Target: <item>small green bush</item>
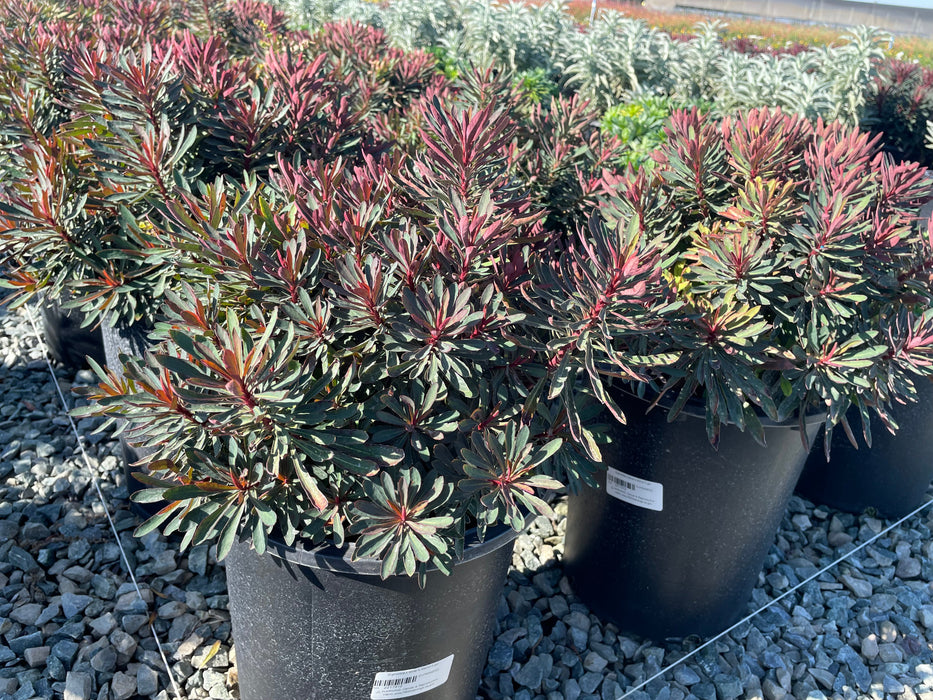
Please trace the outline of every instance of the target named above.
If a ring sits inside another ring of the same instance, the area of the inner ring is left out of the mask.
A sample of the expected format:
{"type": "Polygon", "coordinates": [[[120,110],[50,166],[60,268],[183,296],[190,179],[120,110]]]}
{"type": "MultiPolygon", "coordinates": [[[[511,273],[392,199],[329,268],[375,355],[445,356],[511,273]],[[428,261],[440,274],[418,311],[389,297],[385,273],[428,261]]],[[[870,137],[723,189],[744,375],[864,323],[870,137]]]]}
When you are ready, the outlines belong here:
{"type": "Polygon", "coordinates": [[[601,121],[601,130],[618,138],[625,146],[621,159],[621,164],[639,166],[648,161],[648,155],[665,141],[664,127],[668,124],[674,105],[670,99],[656,96],[651,96],[628,103],[612,106],[605,112],[601,121]]]}

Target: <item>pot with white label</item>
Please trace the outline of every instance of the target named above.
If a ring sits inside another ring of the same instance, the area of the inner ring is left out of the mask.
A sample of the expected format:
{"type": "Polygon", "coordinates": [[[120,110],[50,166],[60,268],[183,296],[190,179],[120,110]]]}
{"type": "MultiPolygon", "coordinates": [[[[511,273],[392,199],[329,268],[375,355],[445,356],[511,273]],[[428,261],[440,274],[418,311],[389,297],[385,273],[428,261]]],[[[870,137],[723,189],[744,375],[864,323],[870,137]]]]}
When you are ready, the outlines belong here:
{"type": "MultiPolygon", "coordinates": [[[[602,619],[614,622],[621,630],[654,639],[719,633],[746,613],[751,594],[807,455],[798,423],[776,424],[763,419],[767,447],[760,446],[751,435],[729,425],[722,428],[718,450],[708,442],[702,404],[691,404],[671,423],[663,406],[646,413],[648,403],[630,395],[620,400],[629,423],[612,428],[612,443],[602,449],[606,470],[599,473],[599,488],[586,488],[569,498],[564,562],[573,591],[602,619]]],[[[807,436],[812,443],[822,419],[806,421],[807,436]]]]}
{"type": "Polygon", "coordinates": [[[424,590],[415,579],[398,575],[382,581],[378,559],[351,560],[352,547],[291,547],[272,541],[262,556],[245,543],[236,543],[225,561],[241,700],[390,700],[417,696],[418,700],[474,700],[496,625],[495,612],[511,560],[516,533],[507,527],[488,532],[484,542],[470,541],[448,577],[436,570],[429,571],[424,590]]]}
{"type": "Polygon", "coordinates": [[[918,402],[894,406],[893,416],[898,425],[897,434],[890,433],[877,418],[871,417],[872,447],[866,445],[860,429],[861,421],[857,411],[850,411],[848,417],[859,447],[853,446],[842,428],[836,428],[831,437],[830,460],[826,461],[822,433],[809,457],[797,486],[797,492],[811,501],[849,512],[860,513],[870,508],[882,517],[897,519],[906,516],[925,502],[933,475],[933,384],[924,378],[916,381],[918,402]]]}

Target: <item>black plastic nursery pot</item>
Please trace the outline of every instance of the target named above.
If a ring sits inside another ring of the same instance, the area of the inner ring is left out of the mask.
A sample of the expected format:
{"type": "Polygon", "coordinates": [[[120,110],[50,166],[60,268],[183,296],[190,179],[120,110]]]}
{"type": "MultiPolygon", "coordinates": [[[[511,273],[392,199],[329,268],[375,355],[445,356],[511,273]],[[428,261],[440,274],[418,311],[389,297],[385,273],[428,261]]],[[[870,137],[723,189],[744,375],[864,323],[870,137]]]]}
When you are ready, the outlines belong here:
{"type": "MultiPolygon", "coordinates": [[[[122,353],[129,356],[143,357],[149,345],[148,336],[148,328],[143,324],[116,327],[106,323],[101,326],[106,366],[122,378],[123,370],[118,356],[122,353]]],[[[152,516],[165,504],[160,502],[150,503],[138,503],[132,500],[132,495],[146,487],[131,474],[144,468],[138,464],[151,454],[150,450],[141,449],[127,442],[122,434],[120,438],[125,479],[130,500],[131,509],[139,516],[146,519],[152,516]]]]}
{"type": "Polygon", "coordinates": [[[263,556],[256,553],[248,544],[237,543],[227,558],[226,570],[241,700],[382,700],[416,697],[420,700],[474,700],[494,633],[496,608],[514,548],[515,531],[489,532],[486,541],[470,543],[449,577],[436,570],[429,572],[424,590],[410,577],[379,578],[379,562],[370,558],[352,562],[348,551],[329,547],[305,549],[272,542],[263,556]]]}
{"type": "Polygon", "coordinates": [[[89,356],[99,363],[104,363],[103,341],[100,328],[82,327],[83,315],[80,311],[63,309],[60,302],[46,297],[42,301],[39,306],[46,346],[53,359],[69,368],[80,369],[88,367],[86,357],[89,356]]]}
{"type": "MultiPolygon", "coordinates": [[[[764,423],[767,447],[760,446],[751,435],[731,426],[723,426],[718,450],[708,442],[702,406],[690,407],[669,424],[666,409],[659,407],[646,414],[647,402],[627,395],[620,402],[629,423],[613,427],[613,443],[602,449],[606,471],[599,473],[599,488],[587,488],[569,497],[565,549],[565,571],[576,594],[602,619],[616,623],[622,630],[652,639],[717,634],[742,617],[807,455],[798,424],[764,423]]],[[[811,444],[822,420],[816,417],[805,426],[811,444]]]]}
{"type": "Polygon", "coordinates": [[[847,415],[859,448],[852,445],[841,426],[833,431],[829,462],[825,457],[822,433],[818,438],[797,485],[797,492],[808,500],[848,512],[860,513],[872,507],[882,517],[897,519],[905,516],[924,503],[933,477],[933,383],[922,378],[917,382],[918,402],[894,407],[893,416],[899,427],[897,434],[891,434],[876,417],[871,419],[872,447],[868,447],[861,432],[861,419],[855,410],[847,415]]]}

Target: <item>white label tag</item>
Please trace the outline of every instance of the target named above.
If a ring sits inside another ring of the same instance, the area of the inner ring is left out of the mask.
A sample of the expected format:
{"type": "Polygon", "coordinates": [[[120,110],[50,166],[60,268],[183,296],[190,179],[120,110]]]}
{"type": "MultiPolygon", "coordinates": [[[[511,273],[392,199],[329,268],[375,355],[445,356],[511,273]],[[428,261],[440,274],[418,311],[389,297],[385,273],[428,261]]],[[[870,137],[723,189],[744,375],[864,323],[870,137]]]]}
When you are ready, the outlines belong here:
{"type": "Polygon", "coordinates": [[[452,653],[451,655],[437,662],[414,669],[390,672],[380,672],[376,674],[370,698],[374,700],[392,700],[400,698],[405,698],[431,690],[444,684],[448,679],[454,657],[452,653]]]}
{"type": "Polygon", "coordinates": [[[607,471],[606,491],[609,495],[630,504],[655,511],[663,511],[663,484],[646,480],[635,477],[610,467],[607,471]]]}

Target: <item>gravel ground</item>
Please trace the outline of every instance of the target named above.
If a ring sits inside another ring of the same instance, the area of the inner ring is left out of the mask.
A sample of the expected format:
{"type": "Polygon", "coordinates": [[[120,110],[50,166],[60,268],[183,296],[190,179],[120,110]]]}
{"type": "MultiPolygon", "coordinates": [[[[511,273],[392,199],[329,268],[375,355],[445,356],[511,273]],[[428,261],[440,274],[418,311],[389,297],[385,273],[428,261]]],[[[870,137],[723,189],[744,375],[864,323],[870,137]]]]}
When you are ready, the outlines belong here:
{"type": "MultiPolygon", "coordinates": [[[[61,698],[76,700],[174,697],[151,628],[158,634],[183,698],[237,698],[224,571],[206,546],[181,555],[156,533],[138,541],[130,535],[137,519],[128,509],[115,440],[92,434],[93,420],[80,421],[79,430],[88,437],[90,461],[138,581],[141,597],[127,573],[87,466],[80,457],[33,331],[23,316],[0,311],[0,699],[61,698]]],[[[884,698],[933,700],[933,548],[930,512],[925,511],[628,698],[640,700],[884,698]]],[[[499,605],[497,631],[480,690],[480,698],[528,700],[614,699],[700,645],[700,640],[658,644],[623,636],[612,624],[603,624],[575,599],[560,571],[564,506],[558,502],[556,519],[538,518],[519,539],[509,579],[499,605]]],[[[888,523],[871,517],[843,514],[793,498],[748,608],[751,612],[882,530],[888,523]]],[[[91,373],[58,370],[56,375],[66,391],[76,383],[92,381],[91,373]]]]}

